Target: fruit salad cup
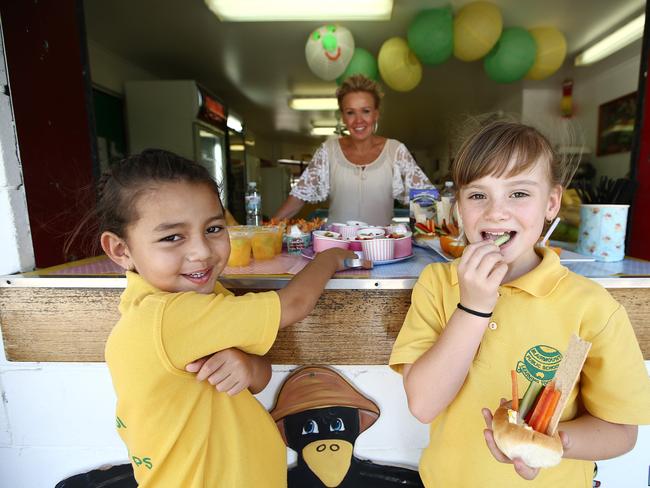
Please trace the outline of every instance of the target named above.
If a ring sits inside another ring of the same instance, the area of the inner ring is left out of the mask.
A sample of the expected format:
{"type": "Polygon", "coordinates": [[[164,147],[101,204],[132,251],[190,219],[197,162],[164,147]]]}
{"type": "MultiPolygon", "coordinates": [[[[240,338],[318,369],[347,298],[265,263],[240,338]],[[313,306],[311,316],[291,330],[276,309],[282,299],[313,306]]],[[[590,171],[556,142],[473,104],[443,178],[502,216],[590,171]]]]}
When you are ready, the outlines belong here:
{"type": "Polygon", "coordinates": [[[227,265],[231,267],[236,267],[249,266],[251,259],[251,250],[252,232],[241,225],[236,227],[230,228],[228,230],[230,241],[231,250],[227,265]]]}
{"type": "Polygon", "coordinates": [[[253,233],[252,240],[252,249],[254,260],[266,260],[271,259],[276,255],[277,243],[277,229],[270,227],[256,227],[253,233]]]}

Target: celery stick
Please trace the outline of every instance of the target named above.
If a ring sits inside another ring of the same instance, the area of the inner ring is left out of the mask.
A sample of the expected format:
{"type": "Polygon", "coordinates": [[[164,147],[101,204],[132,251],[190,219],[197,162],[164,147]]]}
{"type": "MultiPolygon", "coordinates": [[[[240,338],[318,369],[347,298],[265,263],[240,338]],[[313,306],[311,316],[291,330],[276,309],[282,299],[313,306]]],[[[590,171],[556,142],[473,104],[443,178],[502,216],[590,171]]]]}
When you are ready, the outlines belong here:
{"type": "Polygon", "coordinates": [[[520,403],[519,414],[519,418],[523,421],[538,395],[544,386],[541,383],[531,382],[522,399],[520,403]]]}
{"type": "Polygon", "coordinates": [[[510,235],[508,234],[504,234],[494,240],[494,243],[498,246],[500,246],[505,243],[510,239],[510,235]]]}

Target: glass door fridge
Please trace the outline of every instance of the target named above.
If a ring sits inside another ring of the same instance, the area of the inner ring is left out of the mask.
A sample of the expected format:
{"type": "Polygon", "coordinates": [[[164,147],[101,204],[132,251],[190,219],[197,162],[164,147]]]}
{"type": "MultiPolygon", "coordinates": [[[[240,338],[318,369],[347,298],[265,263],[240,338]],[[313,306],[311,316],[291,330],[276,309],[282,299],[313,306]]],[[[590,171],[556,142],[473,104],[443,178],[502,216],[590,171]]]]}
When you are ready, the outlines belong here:
{"type": "Polygon", "coordinates": [[[226,168],[227,155],[226,152],[226,137],[225,132],[211,126],[197,122],[194,126],[195,156],[196,161],[206,167],[217,182],[220,189],[221,199],[225,206],[228,206],[228,182],[226,168]]]}

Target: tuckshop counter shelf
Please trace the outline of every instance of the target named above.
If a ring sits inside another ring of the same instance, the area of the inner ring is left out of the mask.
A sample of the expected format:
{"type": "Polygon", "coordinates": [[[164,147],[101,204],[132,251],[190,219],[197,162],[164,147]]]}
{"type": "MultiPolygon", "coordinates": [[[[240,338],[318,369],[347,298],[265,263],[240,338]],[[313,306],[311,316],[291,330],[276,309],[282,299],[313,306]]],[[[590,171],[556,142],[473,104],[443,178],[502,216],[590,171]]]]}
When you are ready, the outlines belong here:
{"type": "MultiPolygon", "coordinates": [[[[330,280],[313,313],[305,319],[281,331],[269,355],[274,364],[293,364],[370,365],[387,363],[391,348],[410,304],[410,294],[421,269],[429,263],[443,260],[438,255],[416,248],[414,258],[393,265],[376,266],[373,270],[343,273],[330,280]]],[[[40,276],[35,273],[5,276],[0,279],[0,321],[7,359],[11,361],[47,361],[102,362],[105,340],[118,317],[117,304],[127,279],[117,276],[87,276],[53,275],[42,272],[40,276]]],[[[569,268],[592,279],[607,288],[614,297],[625,306],[646,359],[650,359],[650,262],[628,259],[618,263],[565,263],[569,268]]],[[[222,283],[236,294],[282,288],[291,276],[247,276],[229,275],[222,278],[222,283]]]]}

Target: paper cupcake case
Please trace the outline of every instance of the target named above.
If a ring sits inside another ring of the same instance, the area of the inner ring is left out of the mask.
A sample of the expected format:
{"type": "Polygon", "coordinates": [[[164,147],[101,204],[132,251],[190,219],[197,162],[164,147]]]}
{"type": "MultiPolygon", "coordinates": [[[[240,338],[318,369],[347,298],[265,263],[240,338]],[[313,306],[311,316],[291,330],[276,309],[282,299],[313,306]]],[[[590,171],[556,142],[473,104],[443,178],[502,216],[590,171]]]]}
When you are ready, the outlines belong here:
{"type": "Polygon", "coordinates": [[[365,259],[368,259],[372,261],[385,261],[394,259],[394,251],[395,239],[380,238],[379,239],[365,240],[361,241],[362,245],[362,249],[365,259]]]}

